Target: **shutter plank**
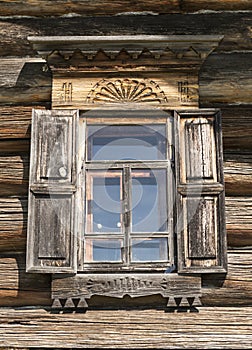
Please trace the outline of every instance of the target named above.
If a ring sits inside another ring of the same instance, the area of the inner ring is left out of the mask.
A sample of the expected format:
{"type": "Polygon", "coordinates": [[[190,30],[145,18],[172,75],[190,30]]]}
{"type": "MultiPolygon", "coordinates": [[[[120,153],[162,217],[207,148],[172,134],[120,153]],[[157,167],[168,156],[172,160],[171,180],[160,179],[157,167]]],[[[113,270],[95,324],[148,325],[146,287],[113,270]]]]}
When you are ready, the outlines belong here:
{"type": "Polygon", "coordinates": [[[189,243],[188,252],[188,256],[190,259],[205,258],[216,258],[216,209],[216,198],[198,197],[186,198],[188,230],[188,245],[189,243]]]}
{"type": "Polygon", "coordinates": [[[70,246],[71,213],[71,197],[58,196],[51,198],[46,196],[44,197],[40,197],[36,199],[36,211],[38,214],[35,223],[35,230],[37,231],[38,243],[38,258],[41,259],[45,258],[64,260],[69,256],[70,246]]]}
{"type": "Polygon", "coordinates": [[[40,177],[46,179],[50,178],[53,179],[57,179],[68,178],[70,181],[71,171],[70,173],[71,165],[71,150],[72,140],[71,125],[71,121],[67,118],[61,118],[54,118],[54,123],[50,122],[42,122],[41,128],[40,139],[41,154],[40,167],[40,177]]]}
{"type": "Polygon", "coordinates": [[[185,131],[183,130],[181,131],[185,133],[186,141],[185,139],[186,157],[186,177],[185,181],[190,180],[196,180],[213,179],[213,154],[214,146],[211,130],[211,126],[212,122],[210,118],[198,118],[196,119],[190,119],[185,121],[185,131]]]}
{"type": "Polygon", "coordinates": [[[177,195],[177,231],[178,259],[178,271],[182,273],[201,273],[226,272],[226,233],[225,229],[224,196],[223,167],[220,113],[215,110],[205,110],[200,110],[175,112],[175,116],[177,132],[176,149],[176,173],[177,195]]]}

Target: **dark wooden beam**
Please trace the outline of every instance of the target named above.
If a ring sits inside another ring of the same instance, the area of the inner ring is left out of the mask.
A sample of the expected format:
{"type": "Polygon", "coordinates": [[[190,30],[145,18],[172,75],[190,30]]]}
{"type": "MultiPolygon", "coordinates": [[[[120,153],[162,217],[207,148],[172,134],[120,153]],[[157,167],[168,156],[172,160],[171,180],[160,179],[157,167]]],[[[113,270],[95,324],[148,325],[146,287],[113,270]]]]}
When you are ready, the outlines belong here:
{"type": "MultiPolygon", "coordinates": [[[[175,14],[171,14],[155,16],[136,15],[92,17],[46,17],[0,18],[0,34],[1,38],[0,49],[0,56],[27,56],[34,57],[35,53],[32,48],[27,39],[28,36],[57,36],[61,34],[68,35],[133,35],[137,34],[156,35],[224,35],[224,38],[217,50],[217,52],[240,50],[252,50],[251,34],[252,18],[251,13],[220,13],[175,14]]],[[[101,8],[106,8],[104,2],[101,8]]],[[[30,9],[30,5],[25,8],[30,9]]],[[[52,4],[56,3],[49,1],[52,4]]]]}
{"type": "Polygon", "coordinates": [[[187,12],[204,11],[231,11],[252,10],[251,2],[247,0],[225,0],[221,1],[215,0],[188,0],[138,0],[137,2],[132,0],[94,0],[96,1],[87,0],[83,1],[79,0],[76,1],[70,0],[66,2],[62,0],[51,1],[49,0],[35,0],[31,2],[23,0],[18,0],[14,2],[6,0],[0,1],[1,10],[1,14],[5,16],[21,15],[30,16],[57,16],[73,14],[88,16],[94,16],[111,15],[127,13],[150,13],[157,14],[187,12]]]}

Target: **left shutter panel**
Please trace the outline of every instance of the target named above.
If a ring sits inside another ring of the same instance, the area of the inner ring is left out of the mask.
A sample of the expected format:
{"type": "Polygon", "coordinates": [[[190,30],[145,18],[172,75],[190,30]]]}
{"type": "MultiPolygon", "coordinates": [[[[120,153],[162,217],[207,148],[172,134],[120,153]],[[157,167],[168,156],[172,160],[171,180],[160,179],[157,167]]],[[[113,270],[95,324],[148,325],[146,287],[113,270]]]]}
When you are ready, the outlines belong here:
{"type": "Polygon", "coordinates": [[[75,202],[77,179],[76,169],[77,165],[77,151],[78,111],[74,110],[55,110],[51,111],[39,110],[33,110],[32,125],[30,168],[29,191],[28,226],[27,249],[27,272],[56,273],[71,273],[76,272],[76,247],[77,243],[75,202]]]}

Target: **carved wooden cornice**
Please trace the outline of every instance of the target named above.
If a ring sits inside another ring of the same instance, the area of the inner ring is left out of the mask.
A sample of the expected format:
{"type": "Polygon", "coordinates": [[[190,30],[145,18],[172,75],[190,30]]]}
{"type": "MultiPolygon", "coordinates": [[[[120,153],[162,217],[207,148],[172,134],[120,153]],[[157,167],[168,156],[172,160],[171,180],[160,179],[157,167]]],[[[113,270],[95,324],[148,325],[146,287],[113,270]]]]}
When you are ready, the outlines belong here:
{"type": "Polygon", "coordinates": [[[216,35],[186,35],[168,36],[146,35],[138,35],[134,36],[58,36],[52,37],[48,36],[42,37],[27,37],[32,44],[34,49],[47,61],[50,66],[59,66],[73,67],[83,65],[91,66],[92,64],[104,66],[114,63],[132,64],[136,65],[146,63],[149,65],[162,64],[185,64],[185,62],[191,62],[201,64],[210,53],[216,48],[223,37],[216,35]]]}
{"type": "Polygon", "coordinates": [[[199,86],[198,79],[199,71],[205,59],[218,45],[223,36],[215,35],[179,35],[175,36],[138,35],[134,36],[81,36],[29,37],[28,39],[40,56],[46,60],[52,71],[53,82],[52,87],[52,108],[98,108],[102,105],[127,104],[133,104],[163,107],[174,109],[178,107],[183,108],[194,108],[199,106],[199,86]]]}

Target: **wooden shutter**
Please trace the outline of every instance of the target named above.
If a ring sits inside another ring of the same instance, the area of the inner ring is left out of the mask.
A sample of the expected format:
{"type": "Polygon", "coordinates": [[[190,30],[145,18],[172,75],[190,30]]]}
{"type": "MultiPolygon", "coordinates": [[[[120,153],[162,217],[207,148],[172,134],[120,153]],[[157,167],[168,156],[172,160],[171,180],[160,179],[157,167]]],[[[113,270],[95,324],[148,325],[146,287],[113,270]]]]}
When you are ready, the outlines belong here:
{"type": "Polygon", "coordinates": [[[76,269],[76,248],[75,213],[77,139],[78,111],[64,110],[56,110],[52,111],[40,110],[33,110],[32,125],[30,169],[29,196],[28,223],[27,256],[27,271],[32,272],[53,273],[74,272],[76,269]]]}
{"type": "Polygon", "coordinates": [[[176,166],[177,210],[177,221],[176,225],[178,252],[178,272],[185,273],[201,273],[226,272],[226,244],[224,200],[224,190],[221,127],[221,116],[218,110],[200,110],[185,112],[175,112],[176,166]]]}

